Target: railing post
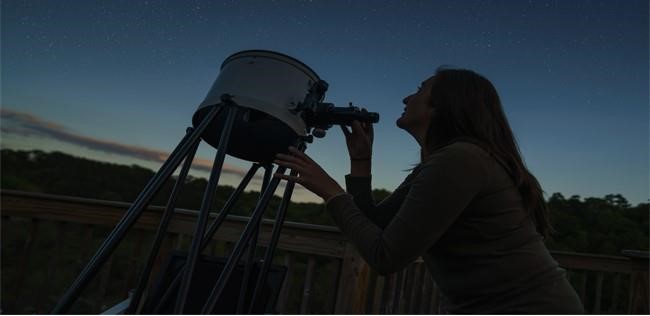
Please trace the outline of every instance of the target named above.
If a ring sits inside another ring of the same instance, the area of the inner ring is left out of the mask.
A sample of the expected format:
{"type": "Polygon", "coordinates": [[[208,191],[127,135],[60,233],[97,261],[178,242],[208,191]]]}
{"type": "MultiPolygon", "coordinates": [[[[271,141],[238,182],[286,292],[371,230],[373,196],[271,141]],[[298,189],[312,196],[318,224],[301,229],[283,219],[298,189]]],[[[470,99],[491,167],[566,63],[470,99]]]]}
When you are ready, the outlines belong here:
{"type": "Polygon", "coordinates": [[[592,312],[592,314],[601,314],[601,306],[602,292],[604,277],[604,273],[602,272],[598,272],[597,275],[596,288],[595,293],[594,306],[592,312]]]}
{"type": "Polygon", "coordinates": [[[370,314],[374,313],[374,307],[377,302],[376,296],[379,291],[377,290],[378,286],[378,275],[376,271],[370,269],[367,285],[368,283],[367,292],[367,297],[365,303],[365,313],[370,314]]]}
{"type": "Polygon", "coordinates": [[[287,303],[291,290],[293,280],[294,270],[294,261],[291,252],[286,252],[284,256],[284,265],[287,269],[286,275],[281,289],[278,295],[278,299],[276,305],[277,311],[281,314],[288,314],[286,307],[287,303]]]}
{"type": "Polygon", "coordinates": [[[629,314],[649,314],[649,291],[648,286],[649,279],[647,271],[639,271],[637,272],[633,272],[631,278],[631,290],[630,294],[631,300],[629,311],[629,314]]]}
{"type": "Polygon", "coordinates": [[[422,260],[417,260],[415,264],[414,280],[412,286],[412,294],[409,312],[409,314],[418,314],[421,308],[422,300],[422,294],[425,282],[424,277],[424,270],[426,269],[425,265],[422,260]]]}
{"type": "Polygon", "coordinates": [[[300,307],[300,314],[304,315],[308,313],[312,290],[312,285],[314,277],[315,261],[315,256],[309,256],[304,281],[302,299],[300,307]]]}
{"type": "Polygon", "coordinates": [[[335,308],[335,314],[365,314],[366,291],[369,273],[369,267],[354,248],[353,244],[347,243],[343,255],[338,283],[337,296],[335,308]]]}
{"type": "Polygon", "coordinates": [[[394,307],[393,296],[393,292],[395,291],[396,283],[396,274],[390,274],[384,276],[384,285],[382,291],[379,314],[393,314],[394,307]]]}
{"type": "MultiPolygon", "coordinates": [[[[648,269],[641,270],[630,272],[630,278],[628,314],[650,314],[649,297],[649,274],[648,269]]],[[[649,258],[650,256],[648,251],[630,250],[625,250],[620,253],[632,260],[642,262],[644,266],[648,267],[649,258]]]]}
{"type": "Polygon", "coordinates": [[[16,302],[13,302],[10,306],[11,309],[19,310],[21,306],[20,302],[22,301],[23,297],[22,291],[25,279],[28,272],[28,269],[31,257],[32,250],[35,240],[37,233],[38,235],[40,220],[33,217],[30,222],[30,227],[24,244],[19,267],[18,276],[16,279],[17,283],[14,287],[14,289],[16,296],[16,302]]]}
{"type": "Polygon", "coordinates": [[[428,270],[425,267],[424,271],[423,280],[424,283],[422,293],[422,303],[419,310],[416,314],[429,314],[433,300],[433,286],[434,288],[433,280],[428,270]]]}

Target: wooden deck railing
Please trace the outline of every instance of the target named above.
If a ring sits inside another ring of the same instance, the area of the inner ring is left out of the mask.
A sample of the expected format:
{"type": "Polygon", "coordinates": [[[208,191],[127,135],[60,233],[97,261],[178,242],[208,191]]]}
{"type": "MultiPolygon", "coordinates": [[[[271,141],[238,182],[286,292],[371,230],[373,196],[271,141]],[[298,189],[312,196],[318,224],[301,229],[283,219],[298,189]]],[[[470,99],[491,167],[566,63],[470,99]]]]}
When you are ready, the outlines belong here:
{"type": "MultiPolygon", "coordinates": [[[[0,204],[2,216],[2,293],[1,309],[3,313],[48,313],[129,206],[125,203],[2,190],[0,204]]],[[[418,260],[402,271],[388,276],[379,276],[365,264],[356,251],[335,227],[286,222],[283,228],[274,262],[286,266],[289,270],[275,307],[280,314],[436,314],[439,294],[434,282],[422,262],[418,260]]],[[[648,261],[647,252],[632,253],[628,256],[608,256],[562,252],[551,252],[557,261],[568,271],[569,279],[576,288],[589,313],[625,313],[648,314],[648,261]]],[[[128,291],[135,287],[140,270],[144,264],[152,238],[163,211],[163,207],[149,207],[142,215],[125,239],[76,303],[71,313],[98,313],[126,298],[128,291]]],[[[177,209],[164,242],[164,246],[153,273],[159,271],[166,254],[175,249],[188,250],[196,215],[196,211],[177,209]]],[[[247,221],[245,217],[230,216],[216,234],[206,253],[215,256],[226,256],[239,237],[247,221]]],[[[263,247],[268,243],[273,222],[265,219],[261,229],[258,246],[263,247]]]]}

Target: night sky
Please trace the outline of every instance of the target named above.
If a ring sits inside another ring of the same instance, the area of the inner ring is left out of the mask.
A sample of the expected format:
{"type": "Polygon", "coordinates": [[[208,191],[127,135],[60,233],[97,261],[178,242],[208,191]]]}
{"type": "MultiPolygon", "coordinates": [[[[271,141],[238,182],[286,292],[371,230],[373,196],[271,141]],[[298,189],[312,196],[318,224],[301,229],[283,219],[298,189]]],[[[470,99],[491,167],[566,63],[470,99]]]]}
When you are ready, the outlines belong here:
{"type": "MultiPolygon", "coordinates": [[[[193,113],[212,84],[224,59],[237,51],[252,49],[274,50],[295,57],[315,70],[330,86],[325,100],[344,107],[349,102],[380,113],[382,119],[375,127],[373,186],[394,190],[419,158],[419,147],[409,135],[394,125],[403,108],[401,99],[412,92],[441,65],[469,68],[488,77],[496,86],[528,167],[538,177],[548,197],[556,191],[568,196],[597,197],[620,192],[633,204],[649,200],[649,158],[648,1],[190,1],[1,1],[1,68],[2,148],[54,150],[108,162],[138,164],[155,170],[184,134],[193,113]]],[[[343,185],[343,177],[350,169],[341,130],[336,127],[308,147],[308,153],[343,185]]],[[[235,185],[250,163],[229,157],[221,183],[235,185]]],[[[197,156],[195,175],[205,177],[215,150],[203,143],[197,156]]],[[[294,200],[319,200],[303,189],[296,192],[294,200]]]]}

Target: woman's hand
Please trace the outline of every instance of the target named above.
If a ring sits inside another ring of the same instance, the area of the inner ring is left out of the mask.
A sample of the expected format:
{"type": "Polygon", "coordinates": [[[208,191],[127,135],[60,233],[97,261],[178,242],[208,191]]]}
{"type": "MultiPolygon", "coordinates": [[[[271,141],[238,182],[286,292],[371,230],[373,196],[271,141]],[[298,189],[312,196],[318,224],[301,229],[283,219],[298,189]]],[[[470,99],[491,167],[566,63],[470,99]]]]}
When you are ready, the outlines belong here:
{"type": "Polygon", "coordinates": [[[373,125],[370,123],[361,123],[355,120],[352,124],[352,128],[351,132],[345,125],[340,125],[346,140],[350,159],[355,160],[370,160],[372,156],[372,147],[374,136],[373,125]]]}
{"type": "Polygon", "coordinates": [[[334,196],[345,192],[338,183],[327,174],[319,165],[303,152],[293,147],[288,147],[291,155],[287,155],[278,153],[273,163],[292,169],[298,173],[297,177],[275,173],[274,176],[282,179],[294,181],[322,198],[326,201],[334,196]]]}

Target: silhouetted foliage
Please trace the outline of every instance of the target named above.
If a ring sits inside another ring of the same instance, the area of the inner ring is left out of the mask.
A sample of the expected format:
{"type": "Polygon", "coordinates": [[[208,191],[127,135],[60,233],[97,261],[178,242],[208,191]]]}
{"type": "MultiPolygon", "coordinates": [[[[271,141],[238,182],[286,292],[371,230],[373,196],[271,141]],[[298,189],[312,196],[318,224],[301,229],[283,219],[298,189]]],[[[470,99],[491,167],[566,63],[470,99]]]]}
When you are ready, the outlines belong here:
{"type": "Polygon", "coordinates": [[[581,199],[577,194],[567,199],[560,193],[554,193],[547,201],[551,214],[551,218],[555,231],[551,239],[546,242],[550,249],[581,252],[619,255],[622,249],[648,249],[649,231],[649,203],[642,203],[632,207],[621,194],[609,194],[602,198],[589,198],[581,199]]]}
{"type": "MultiPolygon", "coordinates": [[[[99,162],[71,156],[60,152],[47,153],[40,151],[18,151],[3,149],[1,155],[2,163],[1,188],[119,201],[132,202],[154,174],[153,171],[134,165],[128,166],[99,162]]],[[[550,249],[594,253],[619,255],[622,249],[648,249],[649,232],[649,203],[643,203],[633,206],[620,194],[609,194],[602,198],[585,198],[575,195],[567,199],[560,193],[553,193],[548,200],[552,224],[555,231],[546,242],[550,249]]],[[[331,218],[324,210],[323,205],[318,203],[293,203],[289,206],[287,220],[314,224],[333,225],[331,218]]],[[[206,184],[207,179],[188,177],[178,197],[177,208],[199,209],[206,184]]],[[[233,215],[248,215],[254,207],[259,197],[259,192],[245,192],[235,205],[233,215]]],[[[175,178],[167,182],[151,203],[157,205],[165,205],[174,184],[175,178]]],[[[218,186],[215,197],[215,208],[222,206],[234,190],[232,186],[218,186]]],[[[273,219],[281,198],[275,196],[270,203],[265,217],[273,219]]],[[[376,201],[380,200],[391,194],[386,189],[373,190],[376,201]]]]}

